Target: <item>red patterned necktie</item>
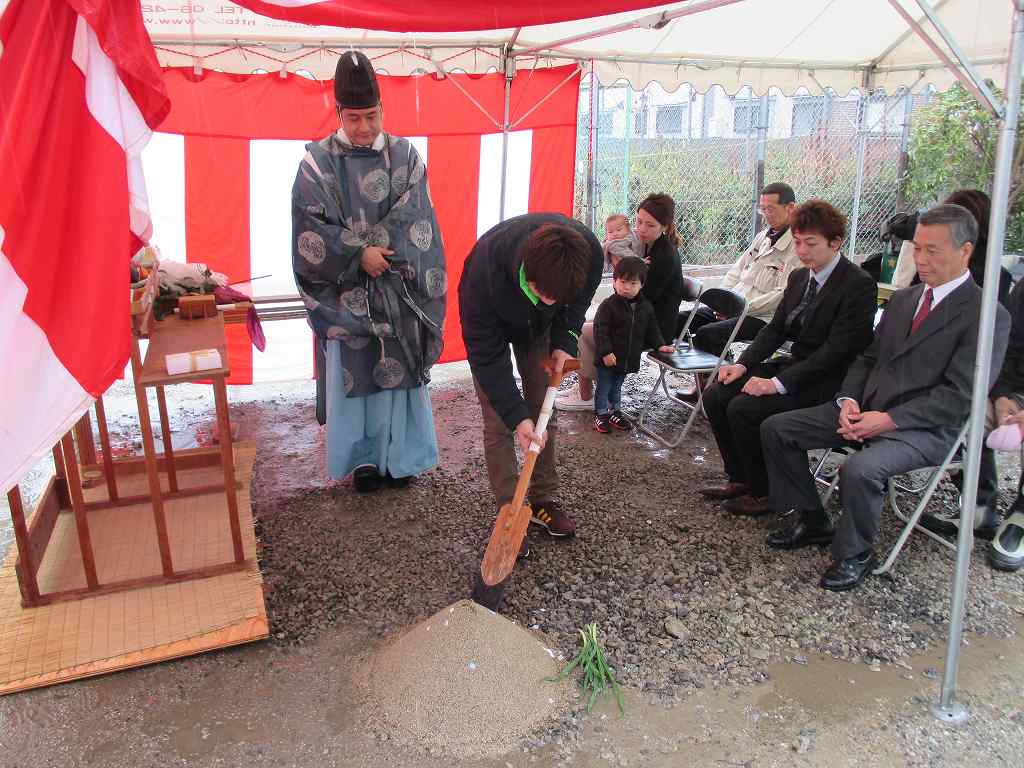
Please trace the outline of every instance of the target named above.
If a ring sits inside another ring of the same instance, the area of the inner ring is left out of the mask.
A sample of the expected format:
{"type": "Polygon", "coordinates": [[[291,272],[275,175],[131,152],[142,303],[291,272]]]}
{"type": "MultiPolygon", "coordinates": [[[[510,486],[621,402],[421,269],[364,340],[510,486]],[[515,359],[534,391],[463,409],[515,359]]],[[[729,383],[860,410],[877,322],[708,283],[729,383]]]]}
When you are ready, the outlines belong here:
{"type": "Polygon", "coordinates": [[[913,319],[910,331],[910,335],[914,334],[930,313],[933,299],[933,290],[929,287],[925,289],[923,301],[914,318],[913,319]]]}

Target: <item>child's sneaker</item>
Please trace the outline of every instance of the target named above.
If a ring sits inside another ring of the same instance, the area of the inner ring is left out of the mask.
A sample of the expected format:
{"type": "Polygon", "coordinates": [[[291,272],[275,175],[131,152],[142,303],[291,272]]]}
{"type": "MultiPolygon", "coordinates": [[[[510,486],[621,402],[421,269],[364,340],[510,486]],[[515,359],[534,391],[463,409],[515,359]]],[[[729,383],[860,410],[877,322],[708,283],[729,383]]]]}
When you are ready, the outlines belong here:
{"type": "Polygon", "coordinates": [[[610,416],[607,414],[596,414],[594,418],[594,430],[601,433],[611,433],[610,420],[610,416]]]}
{"type": "Polygon", "coordinates": [[[608,419],[609,424],[614,430],[625,431],[632,429],[632,424],[624,415],[621,411],[615,410],[608,419]]]}

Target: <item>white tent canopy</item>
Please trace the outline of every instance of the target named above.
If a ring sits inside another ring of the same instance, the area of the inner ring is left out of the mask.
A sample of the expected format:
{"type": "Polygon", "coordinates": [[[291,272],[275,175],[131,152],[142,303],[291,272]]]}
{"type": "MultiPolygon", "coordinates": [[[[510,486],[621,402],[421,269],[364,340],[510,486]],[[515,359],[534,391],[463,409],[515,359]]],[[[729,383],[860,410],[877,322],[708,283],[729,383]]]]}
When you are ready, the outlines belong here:
{"type": "MultiPolygon", "coordinates": [[[[143,5],[144,16],[163,66],[200,66],[232,72],[277,71],[284,69],[326,79],[332,78],[338,50],[356,46],[366,51],[380,70],[396,75],[435,70],[437,63],[445,69],[484,72],[501,66],[501,53],[510,42],[519,68],[594,61],[599,78],[605,85],[625,78],[638,90],[655,80],[669,91],[689,82],[699,92],[717,84],[731,93],[746,85],[761,93],[774,86],[789,94],[805,87],[811,94],[830,87],[841,94],[866,85],[892,92],[902,87],[949,87],[955,79],[943,60],[915,33],[888,0],[691,0],[639,11],[549,25],[477,32],[414,34],[303,25],[267,18],[229,4],[143,5]],[[613,27],[624,27],[609,34],[596,34],[613,27]]],[[[954,35],[964,53],[983,77],[1004,82],[1012,8],[1008,0],[938,0],[932,4],[941,23],[954,35]]],[[[917,20],[946,53],[950,52],[914,0],[896,0],[910,18],[917,20]]]]}

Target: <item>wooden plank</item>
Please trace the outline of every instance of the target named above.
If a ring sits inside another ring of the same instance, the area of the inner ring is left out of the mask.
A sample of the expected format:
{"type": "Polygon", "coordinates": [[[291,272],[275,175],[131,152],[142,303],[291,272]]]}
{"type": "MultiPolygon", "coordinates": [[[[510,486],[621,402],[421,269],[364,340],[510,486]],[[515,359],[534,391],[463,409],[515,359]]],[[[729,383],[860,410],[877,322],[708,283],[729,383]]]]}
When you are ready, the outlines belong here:
{"type": "Polygon", "coordinates": [[[226,376],[230,374],[226,349],[223,317],[219,314],[214,318],[185,320],[174,314],[153,325],[150,336],[150,343],[136,383],[145,387],[211,379],[217,376],[226,376]],[[218,350],[222,363],[222,368],[171,376],[167,372],[165,359],[167,354],[185,353],[210,348],[218,350]]]}
{"type": "Polygon", "coordinates": [[[228,309],[222,309],[223,316],[225,325],[230,324],[241,324],[246,323],[248,315],[248,310],[254,305],[250,302],[236,302],[232,308],[228,309]]]}
{"type": "MultiPolygon", "coordinates": [[[[148,494],[121,497],[114,501],[103,500],[86,502],[85,507],[87,511],[93,511],[123,507],[150,502],[151,498],[148,494]]],[[[218,493],[224,493],[226,489],[223,483],[216,483],[181,489],[172,493],[162,493],[164,501],[218,493]]],[[[236,490],[241,488],[241,484],[236,481],[236,490]]]]}
{"type": "Polygon", "coordinates": [[[75,439],[78,449],[80,464],[96,464],[95,441],[92,429],[91,419],[87,410],[86,412],[76,424],[74,428],[75,439]]]}
{"type": "Polygon", "coordinates": [[[218,576],[244,569],[249,567],[253,564],[247,561],[229,562],[201,568],[175,572],[170,578],[160,575],[156,575],[105,583],[94,589],[85,588],[46,593],[38,596],[37,605],[45,605],[82,599],[131,590],[218,576]]]}
{"type": "Polygon", "coordinates": [[[37,502],[28,524],[28,543],[31,560],[37,572],[52,535],[55,526],[62,507],[58,486],[59,478],[52,477],[37,502]]]}
{"type": "Polygon", "coordinates": [[[36,605],[39,599],[39,593],[36,574],[38,560],[32,556],[29,534],[26,524],[20,489],[16,484],[7,494],[15,535],[16,544],[19,556],[15,566],[22,598],[22,603],[26,608],[36,605]]]}
{"type": "Polygon", "coordinates": [[[221,629],[191,638],[174,641],[136,652],[126,654],[45,674],[12,681],[0,687],[0,696],[16,692],[89,677],[153,663],[184,657],[218,649],[260,640],[269,636],[269,627],[266,615],[261,615],[221,629]]]}
{"type": "Polygon", "coordinates": [[[137,404],[143,441],[144,454],[152,507],[156,528],[163,575],[168,578],[173,575],[173,564],[155,452],[154,439],[151,427],[146,389],[139,382],[142,369],[141,359],[137,340],[133,338],[131,346],[131,360],[137,404]]]}
{"type": "Polygon", "coordinates": [[[235,474],[225,377],[221,376],[213,380],[217,416],[223,469],[232,539],[236,562],[242,562],[244,558],[236,490],[235,474]]]}
{"type": "Polygon", "coordinates": [[[95,407],[103,457],[103,467],[109,501],[117,503],[119,497],[108,428],[102,396],[95,401],[95,407]]]}
{"type": "MultiPolygon", "coordinates": [[[[183,471],[218,466],[221,458],[220,447],[188,448],[175,453],[175,466],[177,471],[183,471]]],[[[144,455],[134,455],[125,457],[115,458],[113,461],[115,473],[122,477],[146,473],[146,460],[144,455]]],[[[161,455],[157,455],[157,461],[158,471],[166,471],[166,459],[161,455]]],[[[101,468],[99,464],[85,467],[89,469],[101,468]]]]}
{"type": "Polygon", "coordinates": [[[71,504],[70,495],[68,491],[64,465],[63,452],[59,441],[53,448],[53,459],[55,467],[55,474],[58,481],[57,486],[59,496],[60,506],[66,508],[70,508],[71,504]]]}
{"type": "Polygon", "coordinates": [[[159,415],[162,433],[162,442],[169,488],[172,493],[178,491],[178,485],[170,427],[164,387],[157,385],[156,390],[159,415]]]}
{"type": "MultiPolygon", "coordinates": [[[[0,602],[4,607],[0,621],[0,658],[8,661],[0,671],[0,694],[38,687],[168,659],[266,637],[268,628],[252,529],[253,524],[248,492],[238,494],[248,560],[240,569],[231,562],[232,551],[223,524],[227,498],[219,493],[186,502],[202,522],[195,526],[195,547],[216,546],[214,561],[203,556],[182,565],[197,575],[210,573],[199,568],[230,569],[221,575],[203,576],[167,585],[163,582],[153,542],[153,526],[146,518],[146,506],[104,513],[105,529],[93,522],[92,533],[98,547],[97,555],[109,569],[99,569],[106,582],[154,577],[158,584],[101,596],[83,595],[82,599],[29,608],[20,607],[19,587],[13,572],[17,552],[13,546],[0,575],[0,602]],[[115,567],[105,556],[125,546],[134,547],[141,541],[132,532],[114,540],[99,531],[110,532],[110,525],[147,528],[148,555],[130,568],[115,567]],[[124,523],[116,523],[117,516],[128,516],[124,523]]],[[[69,565],[54,562],[55,542],[39,574],[40,584],[49,579],[52,592],[80,590],[84,586],[77,555],[73,555],[72,579],[60,578],[69,565]]],[[[244,441],[232,447],[237,466],[236,477],[244,483],[250,482],[255,447],[244,441]]],[[[193,482],[214,482],[222,476],[219,468],[206,468],[193,482]]],[[[60,518],[54,539],[61,530],[74,537],[72,516],[60,518]]]]}
{"type": "Polygon", "coordinates": [[[97,589],[99,585],[96,570],[95,559],[91,541],[78,466],[71,434],[69,431],[62,439],[65,461],[65,471],[67,475],[68,486],[72,499],[72,505],[78,536],[79,547],[87,582],[89,589],[97,589]]]}

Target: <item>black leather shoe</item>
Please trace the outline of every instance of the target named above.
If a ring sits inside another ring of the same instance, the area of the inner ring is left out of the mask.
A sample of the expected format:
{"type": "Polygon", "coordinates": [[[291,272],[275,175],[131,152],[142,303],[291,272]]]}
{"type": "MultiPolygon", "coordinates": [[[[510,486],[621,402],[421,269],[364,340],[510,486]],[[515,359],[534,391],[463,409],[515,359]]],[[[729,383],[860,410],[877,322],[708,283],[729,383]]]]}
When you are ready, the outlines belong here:
{"type": "Polygon", "coordinates": [[[707,486],[699,489],[700,494],[708,499],[723,500],[736,498],[747,494],[749,488],[743,483],[730,481],[720,486],[707,486]]]}
{"type": "Polygon", "coordinates": [[[727,500],[723,503],[723,509],[731,514],[739,516],[757,517],[767,515],[771,512],[768,502],[768,497],[755,497],[748,494],[740,497],[727,500]]]}
{"type": "MultiPolygon", "coordinates": [[[[960,510],[958,508],[937,515],[925,514],[918,520],[921,527],[938,534],[954,538],[959,535],[960,519],[960,510]]],[[[978,538],[991,541],[1000,527],[1001,522],[997,508],[993,506],[977,506],[975,514],[975,524],[974,535],[978,538]]]]}
{"type": "Polygon", "coordinates": [[[354,469],[353,476],[353,486],[356,491],[362,493],[367,493],[377,491],[382,487],[383,479],[378,473],[377,468],[371,465],[363,465],[354,469]]]}
{"type": "Polygon", "coordinates": [[[859,555],[839,561],[834,561],[821,578],[820,585],[824,589],[837,592],[846,591],[859,586],[874,567],[876,562],[873,550],[869,550],[859,555]]]}
{"type": "Polygon", "coordinates": [[[408,488],[413,478],[412,476],[407,476],[396,478],[391,475],[390,471],[388,471],[383,479],[389,488],[396,489],[403,489],[408,488]]]}
{"type": "Polygon", "coordinates": [[[819,513],[821,518],[825,518],[824,523],[817,519],[813,522],[809,521],[807,516],[801,514],[787,527],[771,533],[767,538],[767,544],[770,548],[788,550],[811,546],[826,546],[832,541],[834,534],[834,527],[828,522],[823,513],[819,513]]]}

